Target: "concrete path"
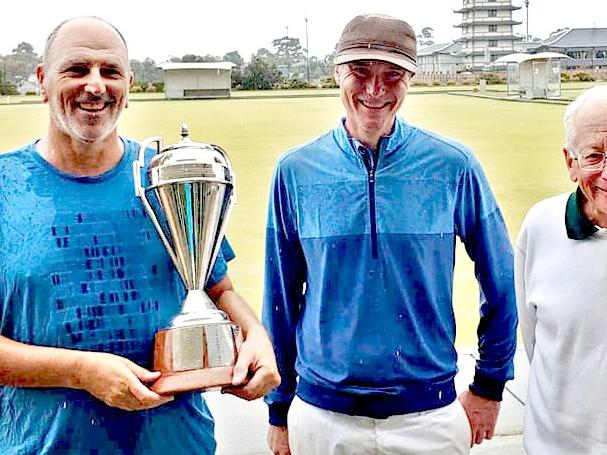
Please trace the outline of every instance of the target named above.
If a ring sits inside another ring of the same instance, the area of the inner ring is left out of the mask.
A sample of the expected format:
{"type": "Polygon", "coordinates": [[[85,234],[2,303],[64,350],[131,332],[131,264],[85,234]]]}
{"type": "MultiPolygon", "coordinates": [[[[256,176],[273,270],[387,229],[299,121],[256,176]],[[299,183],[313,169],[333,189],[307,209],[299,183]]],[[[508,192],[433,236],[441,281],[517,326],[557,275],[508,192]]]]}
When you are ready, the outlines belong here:
{"type": "MultiPolygon", "coordinates": [[[[267,408],[262,399],[249,402],[218,392],[208,392],[204,395],[215,417],[218,448],[217,455],[266,455],[270,454],[266,444],[267,422],[267,408]]],[[[515,371],[516,379],[507,383],[496,430],[496,436],[490,441],[485,442],[471,451],[471,455],[524,455],[521,437],[523,410],[526,393],[529,366],[524,351],[518,350],[515,357],[515,371]]],[[[473,378],[476,353],[469,351],[459,351],[459,372],[456,378],[456,387],[458,391],[465,390],[473,378]]]]}

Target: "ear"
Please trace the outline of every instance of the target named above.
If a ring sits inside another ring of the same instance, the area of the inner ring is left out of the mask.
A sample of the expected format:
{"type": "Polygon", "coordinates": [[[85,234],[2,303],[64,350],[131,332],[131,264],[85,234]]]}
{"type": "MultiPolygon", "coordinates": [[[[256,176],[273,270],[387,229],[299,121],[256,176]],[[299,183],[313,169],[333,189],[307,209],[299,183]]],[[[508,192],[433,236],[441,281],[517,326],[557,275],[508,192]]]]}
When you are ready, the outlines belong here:
{"type": "Polygon", "coordinates": [[[131,88],[134,81],[134,74],[131,70],[129,73],[128,79],[129,78],[128,86],[128,90],[126,96],[125,108],[128,108],[129,104],[129,99],[128,97],[130,92],[130,88],[131,88]]]}
{"type": "Polygon", "coordinates": [[[335,65],[334,74],[334,78],[337,85],[340,86],[340,76],[337,65],[336,67],[335,65]]]}
{"type": "Polygon", "coordinates": [[[42,100],[44,103],[48,102],[48,97],[44,84],[45,77],[43,65],[39,64],[36,68],[36,75],[42,100]]]}
{"type": "Polygon", "coordinates": [[[574,161],[575,161],[570,153],[566,147],[564,147],[563,150],[566,166],[567,166],[570,178],[573,182],[577,182],[578,178],[577,175],[577,171],[575,167],[574,166],[574,161]]]}

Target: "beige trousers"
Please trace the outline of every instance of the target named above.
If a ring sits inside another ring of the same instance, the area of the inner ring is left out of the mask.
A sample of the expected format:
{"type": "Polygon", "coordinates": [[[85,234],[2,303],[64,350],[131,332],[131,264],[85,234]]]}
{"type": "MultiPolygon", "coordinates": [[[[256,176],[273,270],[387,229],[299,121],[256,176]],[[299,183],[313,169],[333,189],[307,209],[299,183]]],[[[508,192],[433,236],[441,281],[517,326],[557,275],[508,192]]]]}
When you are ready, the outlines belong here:
{"type": "Polygon", "coordinates": [[[470,453],[471,431],[468,419],[463,408],[457,399],[452,403],[444,407],[428,411],[392,416],[386,419],[377,419],[361,416],[351,416],[318,408],[295,397],[288,414],[289,443],[292,455],[395,455],[399,454],[414,455],[457,455],[470,453]]]}

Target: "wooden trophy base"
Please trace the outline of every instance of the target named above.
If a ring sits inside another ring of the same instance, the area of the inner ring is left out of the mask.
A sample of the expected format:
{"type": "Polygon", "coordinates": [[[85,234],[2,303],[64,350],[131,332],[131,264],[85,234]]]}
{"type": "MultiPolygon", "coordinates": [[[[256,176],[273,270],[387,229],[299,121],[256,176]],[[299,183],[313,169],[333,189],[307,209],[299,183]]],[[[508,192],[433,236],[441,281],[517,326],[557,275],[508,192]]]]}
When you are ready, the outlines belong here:
{"type": "Polygon", "coordinates": [[[154,363],[154,371],[161,371],[161,377],[151,386],[152,390],[161,395],[167,395],[182,392],[224,387],[232,384],[233,368],[236,362],[237,350],[237,339],[234,333],[233,324],[229,322],[222,323],[203,324],[178,327],[173,327],[157,332],[155,338],[154,363]]]}
{"type": "Polygon", "coordinates": [[[224,386],[232,385],[233,367],[218,367],[202,369],[168,373],[164,373],[151,387],[152,390],[160,395],[171,395],[177,393],[203,389],[220,388],[224,386]]]}

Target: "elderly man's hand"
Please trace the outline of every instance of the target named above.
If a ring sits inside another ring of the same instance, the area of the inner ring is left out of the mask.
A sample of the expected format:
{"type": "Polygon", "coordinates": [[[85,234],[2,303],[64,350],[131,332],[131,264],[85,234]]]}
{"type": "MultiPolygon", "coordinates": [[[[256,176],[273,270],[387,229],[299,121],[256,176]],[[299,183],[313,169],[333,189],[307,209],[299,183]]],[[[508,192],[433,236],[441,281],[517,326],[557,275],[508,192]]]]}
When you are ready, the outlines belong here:
{"type": "Polygon", "coordinates": [[[494,432],[496,423],[500,408],[500,402],[481,397],[472,393],[471,391],[467,390],[457,396],[466,413],[472,430],[472,436],[471,447],[475,444],[481,444],[484,439],[492,439],[494,432]]]}
{"type": "Polygon", "coordinates": [[[249,330],[243,343],[240,348],[236,365],[235,364],[232,386],[226,387],[222,390],[247,400],[253,400],[262,396],[279,385],[281,380],[278,371],[275,359],[272,345],[264,328],[258,324],[249,330]]]}
{"type": "Polygon", "coordinates": [[[82,352],[75,367],[74,376],[74,387],[88,391],[92,395],[110,406],[129,411],[140,410],[156,407],[173,400],[173,396],[161,396],[152,391],[144,384],[157,380],[160,376],[160,372],[152,372],[123,357],[107,353],[91,352],[82,352]]]}
{"type": "Polygon", "coordinates": [[[280,426],[270,425],[268,432],[268,444],[271,450],[274,455],[291,455],[288,438],[288,430],[287,426],[280,426]]]}

